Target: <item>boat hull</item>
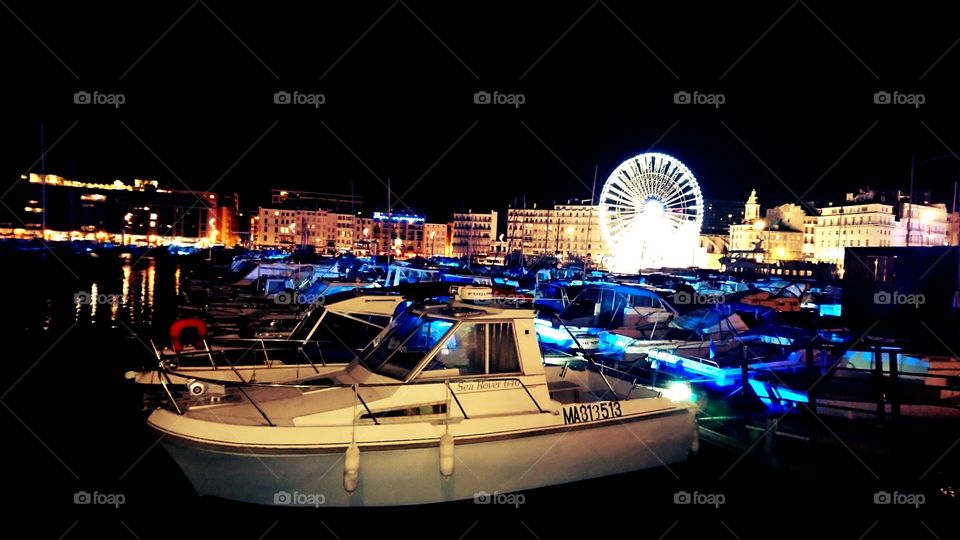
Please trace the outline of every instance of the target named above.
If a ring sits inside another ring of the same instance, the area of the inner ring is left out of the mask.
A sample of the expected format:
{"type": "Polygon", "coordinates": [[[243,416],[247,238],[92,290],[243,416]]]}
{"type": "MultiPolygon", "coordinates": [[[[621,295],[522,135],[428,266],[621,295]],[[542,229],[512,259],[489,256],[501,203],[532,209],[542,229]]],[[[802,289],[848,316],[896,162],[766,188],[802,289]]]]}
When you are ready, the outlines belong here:
{"type": "Polygon", "coordinates": [[[214,446],[165,433],[162,443],[200,494],[257,504],[347,506],[384,506],[426,504],[475,498],[482,503],[485,494],[512,492],[624,473],[684,461],[696,444],[697,430],[693,414],[685,410],[675,410],[665,414],[646,415],[597,424],[567,426],[535,434],[501,435],[458,440],[454,445],[455,472],[447,478],[440,473],[438,439],[426,444],[388,445],[361,447],[358,488],[352,493],[345,492],[343,478],[345,447],[304,449],[235,448],[214,446]]]}

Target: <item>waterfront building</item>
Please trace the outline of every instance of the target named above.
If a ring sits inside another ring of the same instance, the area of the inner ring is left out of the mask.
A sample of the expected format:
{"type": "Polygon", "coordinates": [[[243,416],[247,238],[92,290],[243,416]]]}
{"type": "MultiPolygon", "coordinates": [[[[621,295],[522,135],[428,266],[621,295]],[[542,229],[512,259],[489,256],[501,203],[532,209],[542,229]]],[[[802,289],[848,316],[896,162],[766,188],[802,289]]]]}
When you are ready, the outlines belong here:
{"type": "Polygon", "coordinates": [[[596,266],[603,266],[610,256],[603,236],[599,221],[599,205],[590,205],[588,201],[582,201],[578,204],[570,202],[549,208],[508,208],[507,221],[506,248],[509,253],[520,253],[528,259],[546,255],[555,256],[564,260],[580,260],[596,266]]]}
{"type": "Polygon", "coordinates": [[[127,244],[191,244],[236,243],[238,195],[164,188],[155,180],[135,179],[131,182],[118,179],[111,182],[94,182],[69,179],[58,175],[30,173],[21,177],[8,196],[8,200],[21,199],[0,221],[0,234],[13,237],[38,238],[55,241],[86,240],[127,244]]]}
{"type": "Polygon", "coordinates": [[[471,210],[465,213],[454,213],[451,241],[452,256],[457,257],[478,258],[484,258],[491,252],[493,244],[497,239],[497,211],[486,213],[475,213],[471,210]]]}
{"type": "Polygon", "coordinates": [[[755,189],[752,191],[744,207],[744,219],[742,223],[731,225],[730,230],[729,252],[737,256],[754,258],[757,262],[797,261],[806,259],[804,245],[810,238],[811,220],[806,214],[804,208],[796,204],[785,204],[767,210],[764,217],[760,217],[761,209],[755,189]]]}

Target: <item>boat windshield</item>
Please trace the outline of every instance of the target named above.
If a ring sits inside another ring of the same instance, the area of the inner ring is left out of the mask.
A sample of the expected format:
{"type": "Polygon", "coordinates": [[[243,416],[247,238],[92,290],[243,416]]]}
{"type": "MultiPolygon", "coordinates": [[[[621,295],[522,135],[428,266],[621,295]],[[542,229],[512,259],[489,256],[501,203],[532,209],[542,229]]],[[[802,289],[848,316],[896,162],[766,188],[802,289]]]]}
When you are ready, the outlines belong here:
{"type": "Polygon", "coordinates": [[[407,312],[398,317],[390,328],[379,336],[364,349],[360,356],[360,363],[368,369],[379,374],[402,380],[417,366],[427,353],[433,349],[449,332],[455,322],[439,319],[433,319],[407,312]]]}

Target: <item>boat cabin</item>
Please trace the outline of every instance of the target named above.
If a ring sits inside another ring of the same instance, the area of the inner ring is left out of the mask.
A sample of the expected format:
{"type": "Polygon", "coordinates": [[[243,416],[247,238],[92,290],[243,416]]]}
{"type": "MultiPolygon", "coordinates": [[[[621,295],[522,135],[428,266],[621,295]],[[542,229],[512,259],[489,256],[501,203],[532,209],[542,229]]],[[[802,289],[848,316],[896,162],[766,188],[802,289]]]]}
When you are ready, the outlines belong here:
{"type": "Polygon", "coordinates": [[[587,285],[558,316],[568,325],[584,328],[612,329],[626,327],[632,328],[650,325],[672,319],[678,313],[655,292],[642,287],[609,283],[587,285]]]}

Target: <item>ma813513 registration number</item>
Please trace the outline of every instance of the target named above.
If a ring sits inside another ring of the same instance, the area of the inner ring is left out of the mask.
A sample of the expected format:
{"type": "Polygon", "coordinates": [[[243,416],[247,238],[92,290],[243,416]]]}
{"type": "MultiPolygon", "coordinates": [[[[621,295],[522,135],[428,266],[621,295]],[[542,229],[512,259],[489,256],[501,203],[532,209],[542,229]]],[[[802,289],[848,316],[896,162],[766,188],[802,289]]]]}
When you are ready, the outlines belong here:
{"type": "Polygon", "coordinates": [[[613,418],[618,418],[622,416],[621,404],[618,402],[599,402],[594,403],[571,405],[563,407],[564,424],[573,424],[605,420],[613,418]]]}

